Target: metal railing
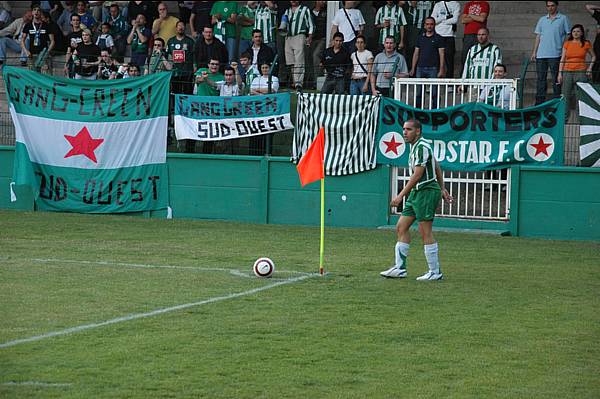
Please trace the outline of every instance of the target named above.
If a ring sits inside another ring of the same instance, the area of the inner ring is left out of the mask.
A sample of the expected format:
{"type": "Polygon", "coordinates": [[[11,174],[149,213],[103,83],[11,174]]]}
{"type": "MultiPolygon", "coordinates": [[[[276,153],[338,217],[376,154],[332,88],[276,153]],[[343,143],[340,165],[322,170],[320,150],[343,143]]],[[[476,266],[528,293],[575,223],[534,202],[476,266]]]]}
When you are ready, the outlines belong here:
{"type": "MultiPolygon", "coordinates": [[[[456,172],[444,171],[444,178],[446,187],[454,198],[454,202],[450,204],[443,203],[435,215],[442,217],[502,221],[508,221],[510,217],[510,168],[496,171],[484,172],[456,172]]],[[[394,98],[415,107],[421,104],[423,109],[442,108],[466,103],[483,100],[481,94],[489,90],[506,90],[509,95],[508,99],[502,96],[493,97],[492,105],[509,109],[517,109],[517,79],[492,79],[488,80],[472,79],[396,79],[394,83],[394,98]]],[[[392,195],[396,196],[410,179],[408,168],[395,167],[392,171],[392,195]]],[[[399,207],[394,213],[398,215],[403,207],[399,207]]]]}

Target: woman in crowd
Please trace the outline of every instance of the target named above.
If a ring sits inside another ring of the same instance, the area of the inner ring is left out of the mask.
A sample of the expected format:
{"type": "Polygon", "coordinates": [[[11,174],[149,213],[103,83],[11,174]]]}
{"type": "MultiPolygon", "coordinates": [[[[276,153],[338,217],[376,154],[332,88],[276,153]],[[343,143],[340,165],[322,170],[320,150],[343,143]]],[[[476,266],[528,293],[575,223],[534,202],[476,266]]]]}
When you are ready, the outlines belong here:
{"type": "Polygon", "coordinates": [[[593,66],[596,60],[596,56],[590,42],[585,37],[585,31],[582,25],[577,24],[572,27],[569,35],[563,46],[560,62],[557,83],[562,86],[562,93],[566,101],[566,118],[568,119],[570,110],[575,108],[575,102],[576,86],[577,82],[587,82],[591,78],[593,66]],[[586,58],[589,53],[592,61],[586,65],[586,58]]]}
{"type": "Polygon", "coordinates": [[[279,79],[275,76],[271,76],[271,89],[269,92],[269,73],[271,65],[268,63],[263,63],[260,67],[261,76],[256,76],[252,82],[251,87],[250,94],[263,94],[274,93],[278,91],[279,87],[279,79]]]}
{"type": "Polygon", "coordinates": [[[372,53],[366,49],[366,38],[362,35],[357,35],[355,44],[358,51],[352,52],[351,59],[353,63],[353,69],[350,86],[350,95],[363,95],[369,93],[369,86],[370,78],[373,66],[373,62],[374,58],[372,53]]]}
{"type": "Polygon", "coordinates": [[[86,29],[82,33],[82,43],[78,45],[76,50],[73,52],[75,58],[74,62],[75,68],[75,79],[95,80],[97,75],[97,68],[99,64],[100,49],[92,42],[92,38],[90,30],[86,29]]]}

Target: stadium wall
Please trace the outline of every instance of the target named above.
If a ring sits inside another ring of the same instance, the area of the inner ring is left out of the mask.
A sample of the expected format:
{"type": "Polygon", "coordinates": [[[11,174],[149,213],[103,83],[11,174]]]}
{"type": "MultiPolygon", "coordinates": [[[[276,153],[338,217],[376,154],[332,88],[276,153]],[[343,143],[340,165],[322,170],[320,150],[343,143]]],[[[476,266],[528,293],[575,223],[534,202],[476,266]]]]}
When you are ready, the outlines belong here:
{"type": "MultiPolygon", "coordinates": [[[[170,202],[174,218],[217,219],[256,223],[320,225],[320,184],[316,182],[301,188],[295,167],[287,157],[270,157],[182,154],[169,153],[170,202]]],[[[568,167],[542,167],[521,166],[512,168],[510,222],[496,222],[437,218],[435,227],[475,230],[489,230],[516,236],[577,240],[600,240],[600,169],[568,167]]],[[[374,170],[350,176],[326,177],[326,225],[336,227],[376,227],[393,225],[398,217],[389,215],[391,169],[385,165],[374,170]]],[[[0,209],[35,210],[32,194],[27,187],[17,187],[18,202],[11,203],[9,185],[13,167],[14,147],[0,147],[0,209]]],[[[145,213],[146,217],[166,217],[166,211],[145,213]]]]}

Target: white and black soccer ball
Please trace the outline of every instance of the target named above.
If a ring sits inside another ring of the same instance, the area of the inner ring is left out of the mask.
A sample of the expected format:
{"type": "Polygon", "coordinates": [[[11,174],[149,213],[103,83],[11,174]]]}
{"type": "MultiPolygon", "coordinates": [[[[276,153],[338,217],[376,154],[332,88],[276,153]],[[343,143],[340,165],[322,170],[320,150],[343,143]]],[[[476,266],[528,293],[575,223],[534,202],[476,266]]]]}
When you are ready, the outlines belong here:
{"type": "Polygon", "coordinates": [[[274,272],[275,268],[274,262],[270,258],[266,257],[261,257],[256,260],[253,266],[253,271],[256,276],[260,278],[266,278],[271,277],[274,272]]]}

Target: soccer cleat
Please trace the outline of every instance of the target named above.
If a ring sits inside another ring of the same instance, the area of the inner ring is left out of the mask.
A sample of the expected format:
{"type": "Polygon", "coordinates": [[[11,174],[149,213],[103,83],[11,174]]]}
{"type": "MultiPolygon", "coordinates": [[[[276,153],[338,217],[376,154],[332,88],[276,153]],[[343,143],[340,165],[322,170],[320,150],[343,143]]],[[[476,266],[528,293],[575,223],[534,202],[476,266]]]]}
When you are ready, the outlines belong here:
{"type": "Polygon", "coordinates": [[[416,278],[416,280],[421,281],[428,281],[441,280],[443,279],[443,275],[440,271],[440,273],[438,273],[430,271],[425,274],[421,276],[416,278]]]}
{"type": "Polygon", "coordinates": [[[407,276],[407,272],[406,269],[402,269],[396,266],[392,266],[391,268],[387,270],[380,273],[381,276],[389,278],[403,278],[407,276]]]}

